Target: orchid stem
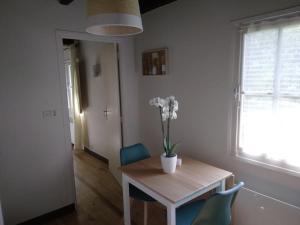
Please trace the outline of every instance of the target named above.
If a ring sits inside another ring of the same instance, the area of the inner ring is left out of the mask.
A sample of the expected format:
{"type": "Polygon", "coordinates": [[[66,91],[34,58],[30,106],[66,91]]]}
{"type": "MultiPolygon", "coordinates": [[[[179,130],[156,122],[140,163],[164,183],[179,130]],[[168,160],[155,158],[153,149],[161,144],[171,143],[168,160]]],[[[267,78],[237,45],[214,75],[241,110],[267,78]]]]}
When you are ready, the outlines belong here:
{"type": "Polygon", "coordinates": [[[159,107],[160,112],[161,126],[162,133],[163,137],[163,147],[164,145],[165,133],[163,120],[162,115],[162,107],[159,107]]]}
{"type": "Polygon", "coordinates": [[[167,152],[167,157],[169,157],[170,153],[170,125],[171,109],[171,101],[169,104],[169,115],[167,123],[167,148],[168,154],[167,152]]]}

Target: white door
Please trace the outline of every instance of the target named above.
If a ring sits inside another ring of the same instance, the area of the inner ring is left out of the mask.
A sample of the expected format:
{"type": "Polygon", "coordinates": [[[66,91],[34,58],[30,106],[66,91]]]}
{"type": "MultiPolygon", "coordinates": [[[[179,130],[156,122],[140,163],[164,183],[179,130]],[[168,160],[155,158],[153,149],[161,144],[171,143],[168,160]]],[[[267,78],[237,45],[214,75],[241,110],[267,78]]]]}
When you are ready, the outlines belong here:
{"type": "Polygon", "coordinates": [[[118,60],[117,45],[112,43],[91,42],[87,41],[80,41],[81,62],[84,62],[84,72],[86,78],[87,100],[86,99],[87,105],[84,109],[84,145],[97,154],[106,158],[109,160],[109,168],[113,175],[120,181],[120,173],[118,170],[120,158],[119,153],[122,143],[120,106],[119,85],[118,60]]]}
{"type": "Polygon", "coordinates": [[[120,108],[119,81],[118,61],[117,44],[106,44],[103,49],[103,53],[105,56],[103,59],[103,73],[106,90],[106,109],[104,112],[104,116],[106,120],[106,124],[105,128],[107,136],[107,148],[109,160],[109,168],[113,175],[120,181],[121,179],[120,171],[117,169],[120,165],[120,156],[119,154],[122,143],[121,122],[120,108]]]}

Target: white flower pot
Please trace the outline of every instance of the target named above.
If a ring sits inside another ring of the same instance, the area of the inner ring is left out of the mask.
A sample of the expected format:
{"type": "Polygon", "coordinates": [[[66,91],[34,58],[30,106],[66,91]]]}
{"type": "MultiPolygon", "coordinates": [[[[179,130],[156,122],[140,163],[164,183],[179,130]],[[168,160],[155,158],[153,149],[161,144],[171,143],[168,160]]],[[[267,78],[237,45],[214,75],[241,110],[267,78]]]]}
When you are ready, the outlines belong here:
{"type": "Polygon", "coordinates": [[[177,161],[177,155],[176,155],[172,157],[166,157],[166,153],[163,153],[161,156],[161,160],[162,168],[164,172],[169,174],[174,173],[175,173],[176,169],[177,161]]]}

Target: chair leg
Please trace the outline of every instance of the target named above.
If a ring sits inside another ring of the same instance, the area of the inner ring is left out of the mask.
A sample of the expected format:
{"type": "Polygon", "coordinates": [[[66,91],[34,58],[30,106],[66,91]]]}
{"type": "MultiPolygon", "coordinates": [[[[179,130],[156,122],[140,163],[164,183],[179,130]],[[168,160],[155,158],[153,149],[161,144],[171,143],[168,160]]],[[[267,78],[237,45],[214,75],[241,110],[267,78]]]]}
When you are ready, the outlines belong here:
{"type": "Polygon", "coordinates": [[[132,198],[130,198],[130,210],[132,210],[134,199],[132,198]]]}
{"type": "Polygon", "coordinates": [[[148,204],[145,200],[144,202],[144,225],[147,225],[148,221],[148,204]]]}

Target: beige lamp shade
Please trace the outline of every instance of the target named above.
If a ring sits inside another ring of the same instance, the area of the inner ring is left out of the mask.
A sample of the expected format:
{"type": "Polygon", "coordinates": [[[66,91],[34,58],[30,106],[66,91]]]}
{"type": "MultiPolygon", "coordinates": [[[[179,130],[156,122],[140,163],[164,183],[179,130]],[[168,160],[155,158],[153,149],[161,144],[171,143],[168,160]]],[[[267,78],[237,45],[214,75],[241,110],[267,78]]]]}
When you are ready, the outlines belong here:
{"type": "Polygon", "coordinates": [[[134,35],[143,32],[143,28],[142,23],[138,0],[87,0],[87,27],[86,31],[91,34],[107,36],[125,36],[134,35]]]}

